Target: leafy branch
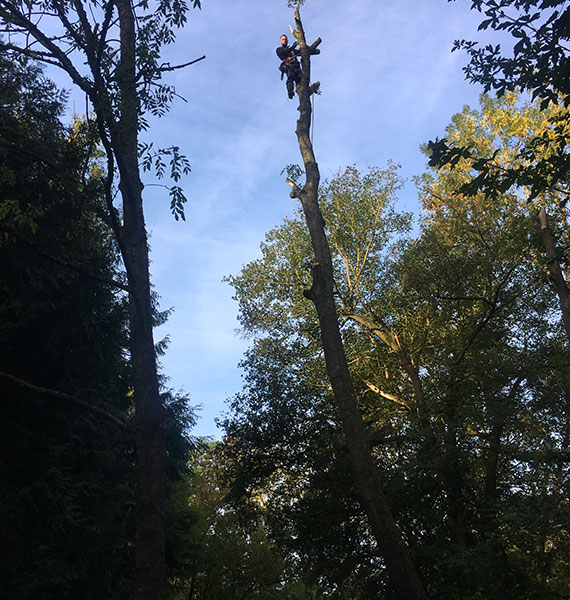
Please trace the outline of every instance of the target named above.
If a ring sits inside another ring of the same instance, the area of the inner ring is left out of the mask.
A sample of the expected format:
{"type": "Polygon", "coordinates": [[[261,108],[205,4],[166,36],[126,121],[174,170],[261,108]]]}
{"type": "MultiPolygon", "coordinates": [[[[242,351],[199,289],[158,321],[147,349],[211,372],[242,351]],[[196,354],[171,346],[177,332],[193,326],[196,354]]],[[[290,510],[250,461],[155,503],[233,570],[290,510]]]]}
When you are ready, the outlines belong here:
{"type": "MultiPolygon", "coordinates": [[[[191,166],[189,160],[185,155],[181,154],[178,146],[173,146],[153,150],[153,142],[149,143],[139,143],[139,156],[141,159],[141,165],[144,172],[150,171],[154,171],[159,180],[163,179],[168,173],[168,177],[175,182],[178,182],[182,176],[191,172],[191,166]]],[[[176,220],[181,220],[185,221],[185,215],[184,206],[187,202],[187,198],[184,193],[183,188],[177,185],[173,185],[169,187],[165,186],[169,191],[170,201],[170,209],[176,220]]]]}

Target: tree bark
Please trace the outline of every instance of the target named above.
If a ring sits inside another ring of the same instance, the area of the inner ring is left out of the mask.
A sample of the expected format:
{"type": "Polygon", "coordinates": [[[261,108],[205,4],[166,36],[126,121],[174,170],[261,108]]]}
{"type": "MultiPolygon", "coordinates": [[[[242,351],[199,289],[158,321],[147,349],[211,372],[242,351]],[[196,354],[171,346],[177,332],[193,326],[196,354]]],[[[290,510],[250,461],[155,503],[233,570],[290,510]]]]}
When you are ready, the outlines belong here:
{"type": "Polygon", "coordinates": [[[557,254],[553,236],[549,226],[546,210],[543,206],[539,212],[538,217],[542,243],[548,257],[548,264],[549,278],[553,283],[559,298],[564,326],[569,340],[570,340],[570,291],[568,287],[561,267],[559,254],[557,254]]]}
{"type": "Polygon", "coordinates": [[[342,342],[334,296],[334,285],[331,255],[324,227],[324,222],[318,202],[318,192],[320,176],[309,134],[311,119],[310,56],[320,52],[317,48],[321,40],[317,39],[311,46],[307,46],[298,8],[295,12],[296,29],[292,31],[298,42],[301,54],[302,72],[301,81],[297,89],[300,115],[297,122],[296,133],[306,172],[306,181],[302,190],[294,182],[287,180],[293,189],[291,196],[300,199],[303,208],[315,255],[312,287],[304,293],[314,304],[318,315],[326,366],[343,427],[347,445],[352,461],[355,491],[359,501],[367,515],[371,529],[384,558],[391,582],[401,600],[425,600],[427,597],[409,551],[398,530],[382,489],[378,472],[372,456],[366,432],[358,406],[342,342]]]}
{"type": "Polygon", "coordinates": [[[120,178],[119,188],[123,199],[123,225],[121,233],[121,243],[129,284],[129,308],[135,408],[135,445],[137,469],[135,556],[135,599],[140,600],[159,600],[164,597],[165,571],[165,527],[164,520],[165,452],[164,448],[165,422],[159,390],[153,332],[153,324],[147,237],[143,211],[142,190],[138,162],[138,122],[139,106],[136,87],[135,36],[134,14],[129,0],[115,0],[119,13],[121,56],[118,71],[120,94],[120,119],[117,129],[111,132],[111,142],[115,151],[120,178]]]}

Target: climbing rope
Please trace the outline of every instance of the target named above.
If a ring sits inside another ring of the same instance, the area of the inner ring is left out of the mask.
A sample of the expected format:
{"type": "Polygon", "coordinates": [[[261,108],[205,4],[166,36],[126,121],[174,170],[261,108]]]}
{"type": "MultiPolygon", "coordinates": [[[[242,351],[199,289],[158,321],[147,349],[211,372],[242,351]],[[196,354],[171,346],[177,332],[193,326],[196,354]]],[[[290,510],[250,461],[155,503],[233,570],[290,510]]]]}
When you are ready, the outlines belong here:
{"type": "Polygon", "coordinates": [[[310,96],[312,96],[312,106],[311,133],[311,145],[313,145],[314,130],[315,112],[315,93],[314,93],[310,96]]]}

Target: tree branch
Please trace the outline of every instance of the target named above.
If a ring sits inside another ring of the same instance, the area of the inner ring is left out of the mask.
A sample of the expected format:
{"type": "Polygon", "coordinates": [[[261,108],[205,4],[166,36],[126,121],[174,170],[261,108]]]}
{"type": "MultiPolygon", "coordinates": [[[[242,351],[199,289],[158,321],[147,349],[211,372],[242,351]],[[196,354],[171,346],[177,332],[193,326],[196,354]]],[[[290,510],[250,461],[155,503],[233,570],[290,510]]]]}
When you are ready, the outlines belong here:
{"type": "MultiPolygon", "coordinates": [[[[67,72],[75,84],[87,93],[91,93],[91,83],[78,72],[65,52],[58,46],[33,23],[14,7],[14,3],[2,3],[0,6],[0,16],[4,18],[7,22],[12,23],[22,28],[31,34],[54,58],[56,62],[55,64],[67,72]]],[[[15,51],[25,53],[23,48],[14,48],[15,51]]]]}
{"type": "Polygon", "coordinates": [[[11,228],[0,224],[0,228],[14,237],[44,259],[57,265],[89,277],[95,281],[129,292],[129,287],[121,282],[116,280],[93,273],[77,265],[72,264],[57,258],[47,253],[34,243],[27,240],[21,236],[11,228]]]}
{"type": "Polygon", "coordinates": [[[381,396],[386,399],[401,405],[405,407],[409,412],[412,412],[412,409],[408,403],[400,398],[390,393],[382,391],[379,387],[367,380],[364,381],[370,391],[381,396]]]}
{"type": "Polygon", "coordinates": [[[126,423],[105,410],[88,402],[79,399],[67,393],[38,386],[4,372],[0,372],[0,377],[31,391],[44,395],[53,397],[73,403],[86,409],[93,413],[103,417],[127,432],[131,433],[131,427],[126,423]]]}
{"type": "Polygon", "coordinates": [[[171,66],[169,64],[168,66],[162,65],[157,69],[159,73],[165,72],[172,71],[186,67],[194,64],[206,58],[206,54],[198,58],[183,64],[171,66]]]}

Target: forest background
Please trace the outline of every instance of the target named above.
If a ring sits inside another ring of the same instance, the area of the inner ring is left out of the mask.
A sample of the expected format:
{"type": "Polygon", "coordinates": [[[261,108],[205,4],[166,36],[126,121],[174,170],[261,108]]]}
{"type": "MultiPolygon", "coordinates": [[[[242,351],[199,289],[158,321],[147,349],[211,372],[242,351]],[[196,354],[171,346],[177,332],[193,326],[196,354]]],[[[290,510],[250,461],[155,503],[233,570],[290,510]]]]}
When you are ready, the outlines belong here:
{"type": "MultiPolygon", "coordinates": [[[[356,462],[354,482],[348,475],[347,450],[338,426],[345,417],[333,409],[313,313],[308,304],[312,255],[299,213],[292,212],[267,234],[261,255],[229,279],[238,300],[240,325],[254,340],[243,361],[246,375],[243,391],[232,397],[224,442],[206,447],[186,435],[195,420],[184,397],[167,390],[168,370],[160,378],[166,421],[166,563],[171,597],[342,598],[407,597],[408,575],[418,573],[412,597],[567,597],[568,582],[568,395],[567,336],[558,317],[569,297],[563,274],[567,229],[567,112],[543,102],[542,112],[509,93],[497,101],[482,97],[480,111],[464,108],[444,130],[449,142],[430,143],[432,170],[416,180],[422,202],[421,236],[398,200],[403,184],[395,164],[338,170],[322,186],[320,199],[333,255],[335,290],[354,389],[371,445],[363,444],[380,476],[376,483],[385,524],[370,532],[359,507],[368,507],[356,462]],[[393,558],[398,544],[411,554],[407,575],[393,558]],[[396,546],[382,536],[397,524],[396,546]],[[475,171],[484,192],[468,184],[475,171]]],[[[124,283],[108,228],[111,223],[102,217],[100,176],[105,170],[93,152],[90,123],[77,122],[66,138],[57,119],[60,106],[34,68],[2,62],[4,135],[39,136],[60,161],[47,178],[22,159],[31,147],[6,155],[3,239],[6,301],[4,382],[23,388],[21,405],[9,404],[9,423],[2,435],[10,450],[2,466],[6,516],[17,518],[12,530],[6,517],[3,534],[20,550],[4,557],[2,569],[13,574],[10,593],[74,596],[107,568],[117,571],[114,580],[105,582],[108,597],[116,597],[129,582],[131,517],[124,519],[132,498],[132,449],[120,429],[138,434],[138,427],[131,429],[130,381],[137,374],[127,359],[124,283]],[[36,534],[42,542],[33,548],[41,574],[26,578],[24,547],[36,534]],[[97,281],[116,290],[89,294],[97,281]],[[18,471],[19,456],[38,459],[18,471]],[[33,258],[51,261],[54,271],[46,270],[33,258]],[[64,403],[50,410],[49,397],[64,403]],[[81,257],[81,263],[69,264],[69,255],[81,257]],[[34,185],[15,185],[25,176],[34,185]],[[32,384],[47,380],[52,390],[32,384]],[[101,558],[101,542],[110,549],[101,558]]],[[[539,83],[541,98],[567,99],[567,79],[549,66],[539,83]]],[[[157,598],[162,566],[152,579],[137,579],[137,598],[157,598]]],[[[248,165],[280,151],[275,131],[248,165]]],[[[144,437],[137,437],[137,477],[144,471],[144,437]]],[[[135,522],[139,528],[147,488],[139,487],[135,522]]],[[[137,573],[145,575],[145,556],[138,553],[137,573]]],[[[561,18],[559,33],[567,40],[568,22],[561,18]]],[[[527,38],[517,35],[519,52],[529,46],[527,38]]],[[[154,306],[157,326],[168,317],[154,306]]],[[[126,235],[115,226],[122,252],[126,235]]],[[[297,181],[298,167],[289,167],[288,175],[297,181]]],[[[291,185],[305,206],[304,190],[291,185]]],[[[130,332],[136,322],[131,300],[130,332]]],[[[551,59],[560,46],[547,46],[551,59]]],[[[127,283],[135,300],[134,278],[127,283]]],[[[541,2],[544,9],[561,3],[541,2]]]]}

